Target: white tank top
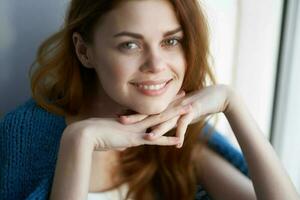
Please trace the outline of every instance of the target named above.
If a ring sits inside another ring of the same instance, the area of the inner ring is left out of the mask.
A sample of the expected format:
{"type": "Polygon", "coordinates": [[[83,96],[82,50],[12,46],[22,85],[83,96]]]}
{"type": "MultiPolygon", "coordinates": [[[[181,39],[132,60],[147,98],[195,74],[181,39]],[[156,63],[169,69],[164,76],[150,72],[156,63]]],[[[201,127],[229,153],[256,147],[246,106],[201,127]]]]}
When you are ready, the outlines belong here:
{"type": "MultiPolygon", "coordinates": [[[[128,184],[125,183],[121,185],[118,188],[110,190],[103,192],[92,193],[88,193],[88,197],[87,200],[124,200],[128,192],[128,184]]],[[[131,198],[129,198],[129,200],[134,200],[131,198]]]]}

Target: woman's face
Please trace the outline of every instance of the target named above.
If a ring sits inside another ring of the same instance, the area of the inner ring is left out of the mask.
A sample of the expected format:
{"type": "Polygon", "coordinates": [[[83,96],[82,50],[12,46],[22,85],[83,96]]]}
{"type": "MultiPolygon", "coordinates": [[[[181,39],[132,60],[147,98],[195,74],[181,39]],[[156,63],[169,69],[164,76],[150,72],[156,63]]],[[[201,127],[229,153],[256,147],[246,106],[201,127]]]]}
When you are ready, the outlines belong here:
{"type": "Polygon", "coordinates": [[[168,1],[158,0],[147,0],[141,1],[135,0],[133,1],[126,1],[110,12],[105,15],[96,27],[94,35],[94,43],[91,45],[92,65],[96,72],[103,89],[111,99],[118,104],[126,107],[139,113],[150,114],[158,113],[164,110],[174,98],[181,88],[186,68],[185,56],[181,42],[183,35],[180,24],[176,16],[172,6],[168,1]]]}

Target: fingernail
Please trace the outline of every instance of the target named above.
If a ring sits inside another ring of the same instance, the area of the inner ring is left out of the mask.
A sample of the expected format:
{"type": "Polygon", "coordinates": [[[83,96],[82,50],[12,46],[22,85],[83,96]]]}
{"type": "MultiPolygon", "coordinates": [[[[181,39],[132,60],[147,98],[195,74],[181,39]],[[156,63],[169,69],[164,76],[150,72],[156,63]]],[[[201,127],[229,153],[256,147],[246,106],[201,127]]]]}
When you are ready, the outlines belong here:
{"type": "Polygon", "coordinates": [[[183,143],[180,143],[176,145],[176,148],[181,148],[182,144],[183,143]]]}
{"type": "Polygon", "coordinates": [[[120,122],[125,123],[128,121],[128,117],[123,115],[120,115],[118,119],[119,119],[120,122]]]}

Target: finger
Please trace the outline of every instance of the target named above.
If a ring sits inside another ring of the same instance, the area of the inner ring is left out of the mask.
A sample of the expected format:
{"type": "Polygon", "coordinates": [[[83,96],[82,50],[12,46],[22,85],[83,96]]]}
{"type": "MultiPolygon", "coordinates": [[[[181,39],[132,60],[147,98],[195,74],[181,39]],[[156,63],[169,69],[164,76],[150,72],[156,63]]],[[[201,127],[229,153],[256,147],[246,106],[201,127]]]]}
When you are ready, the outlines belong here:
{"type": "Polygon", "coordinates": [[[158,138],[166,133],[170,130],[176,127],[179,117],[176,117],[159,125],[152,129],[151,133],[147,134],[145,134],[144,138],[150,140],[154,140],[158,138]]]}
{"type": "MultiPolygon", "coordinates": [[[[138,114],[133,114],[135,115],[130,115],[126,116],[124,115],[119,117],[119,122],[121,122],[123,124],[131,124],[141,121],[150,115],[138,114]]],[[[176,96],[173,101],[174,102],[178,101],[181,98],[185,96],[185,91],[183,90],[181,90],[176,96]]]]}
{"type": "Polygon", "coordinates": [[[175,97],[173,101],[176,101],[181,98],[185,96],[185,91],[183,90],[181,90],[175,97]]]}
{"type": "Polygon", "coordinates": [[[186,105],[191,104],[199,99],[201,94],[197,94],[198,91],[196,91],[188,93],[188,96],[187,94],[183,100],[182,100],[180,104],[183,106],[186,105]]]}
{"type": "Polygon", "coordinates": [[[178,121],[176,133],[176,135],[179,139],[179,145],[178,143],[177,148],[181,148],[183,144],[186,132],[188,126],[191,122],[193,119],[193,113],[189,113],[181,117],[178,121]]]}
{"type": "MultiPolygon", "coordinates": [[[[123,124],[131,124],[141,121],[150,115],[138,114],[134,114],[132,115],[123,115],[118,118],[118,121],[123,124]]],[[[181,98],[185,96],[185,91],[181,90],[176,96],[173,101],[175,102],[176,101],[181,98]]]]}
{"type": "Polygon", "coordinates": [[[132,115],[127,115],[129,116],[123,115],[118,118],[118,121],[123,124],[131,124],[141,121],[147,117],[148,117],[148,115],[142,114],[136,114],[132,115]]]}
{"type": "Polygon", "coordinates": [[[156,115],[151,116],[140,122],[140,126],[145,129],[160,124],[177,116],[179,116],[187,113],[191,111],[192,110],[192,106],[190,104],[188,105],[182,106],[178,106],[173,109],[166,110],[166,111],[156,115]]]}
{"type": "Polygon", "coordinates": [[[126,150],[128,148],[116,148],[117,151],[121,151],[121,152],[126,150]]]}
{"type": "Polygon", "coordinates": [[[130,137],[127,137],[127,145],[122,145],[118,148],[120,149],[125,147],[125,148],[138,146],[143,145],[156,145],[167,146],[178,145],[179,143],[179,139],[178,137],[170,136],[162,136],[158,138],[155,140],[148,140],[143,137],[143,136],[148,133],[130,133],[130,137]]]}
{"type": "Polygon", "coordinates": [[[167,146],[178,145],[179,143],[179,138],[177,137],[166,136],[162,136],[160,137],[155,140],[149,140],[143,139],[143,144],[150,145],[156,145],[167,146]]]}
{"type": "Polygon", "coordinates": [[[178,105],[182,102],[182,100],[186,95],[185,91],[183,90],[181,91],[176,95],[172,101],[168,106],[167,109],[170,108],[172,108],[178,105]]]}

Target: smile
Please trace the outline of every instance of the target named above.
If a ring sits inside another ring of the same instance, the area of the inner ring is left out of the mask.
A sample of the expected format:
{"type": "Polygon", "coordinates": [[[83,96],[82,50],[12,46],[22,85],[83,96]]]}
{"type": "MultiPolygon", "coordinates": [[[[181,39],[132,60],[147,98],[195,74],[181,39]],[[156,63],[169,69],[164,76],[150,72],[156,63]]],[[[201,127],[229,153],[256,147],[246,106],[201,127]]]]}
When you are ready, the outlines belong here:
{"type": "Polygon", "coordinates": [[[138,87],[145,90],[158,90],[163,88],[167,83],[166,81],[165,83],[154,85],[148,85],[136,84],[137,86],[138,87]]]}
{"type": "Polygon", "coordinates": [[[163,94],[167,89],[167,87],[172,80],[171,78],[170,80],[164,81],[147,81],[139,83],[134,83],[132,84],[137,88],[139,92],[145,95],[151,96],[155,96],[163,94]]]}

